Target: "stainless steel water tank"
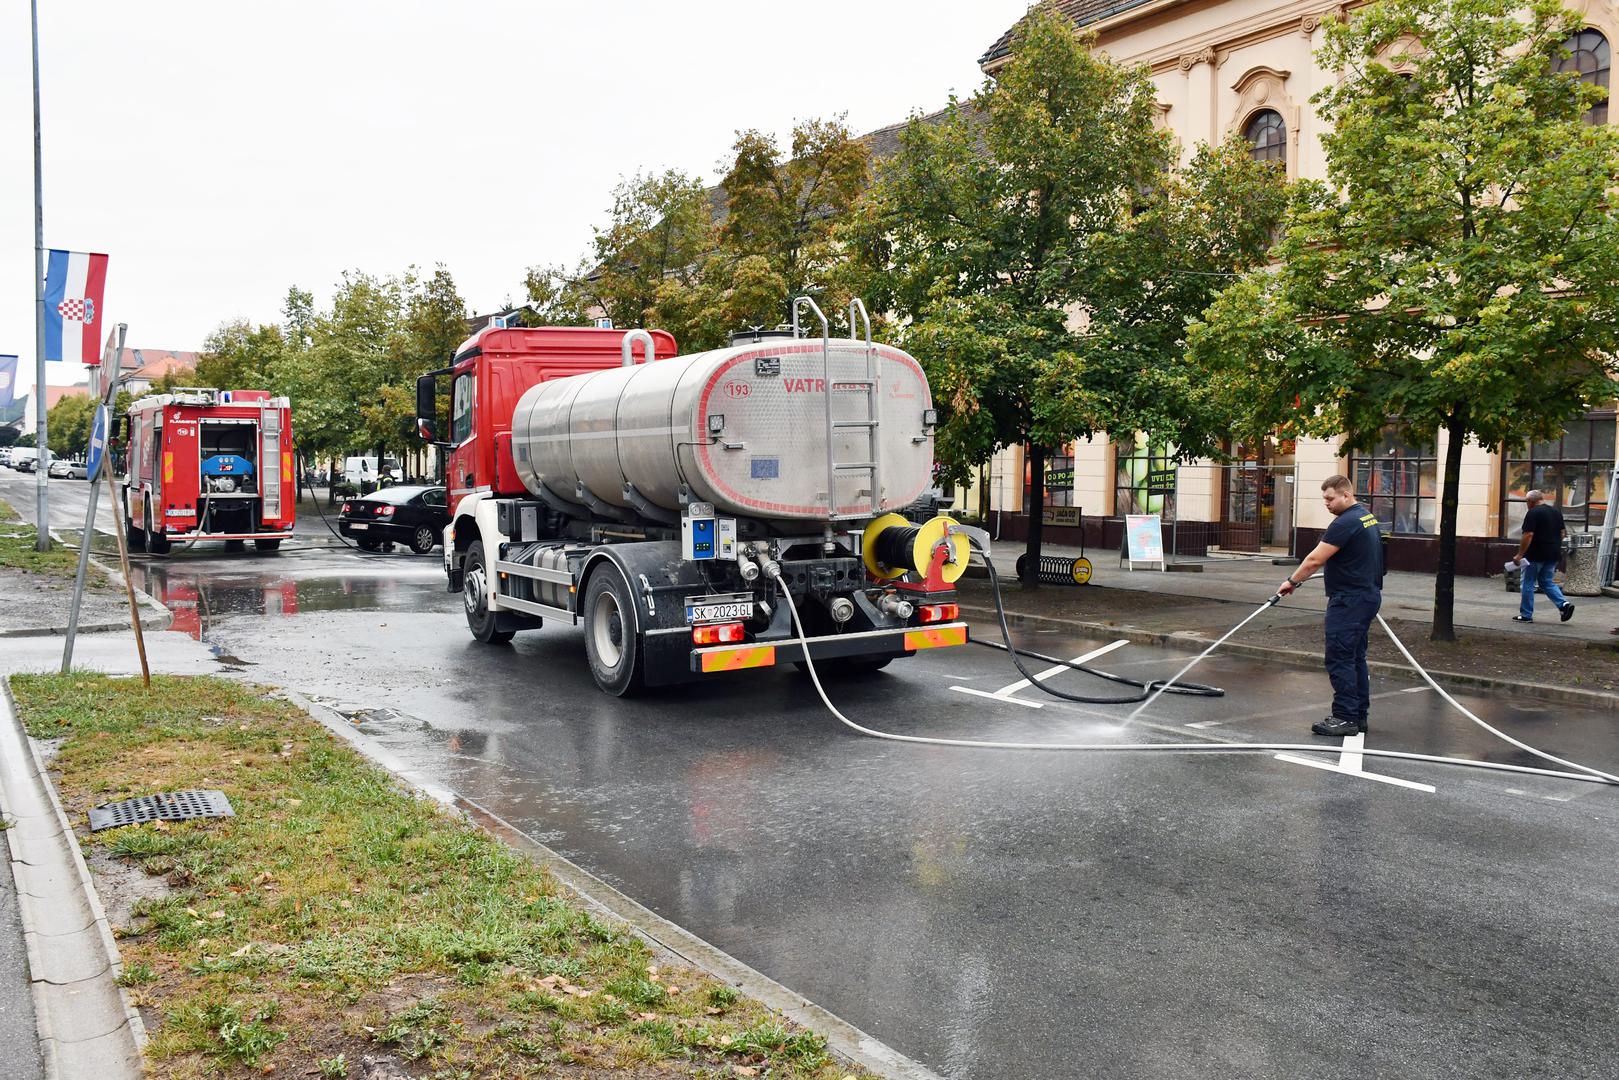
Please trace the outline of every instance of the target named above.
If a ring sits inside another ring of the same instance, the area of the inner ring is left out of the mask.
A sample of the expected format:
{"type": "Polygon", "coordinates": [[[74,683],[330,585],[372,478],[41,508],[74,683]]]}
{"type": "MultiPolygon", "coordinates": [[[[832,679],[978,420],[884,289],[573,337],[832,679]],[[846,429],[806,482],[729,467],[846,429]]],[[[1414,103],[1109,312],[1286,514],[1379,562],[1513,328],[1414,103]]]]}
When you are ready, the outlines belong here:
{"type": "MultiPolygon", "coordinates": [[[[687,484],[693,497],[738,515],[799,520],[823,519],[827,513],[826,393],[821,340],[786,340],[753,343],[544,382],[528,389],[515,408],[511,426],[513,458],[524,486],[579,504],[581,488],[603,503],[632,508],[625,484],[631,484],[642,499],[667,510],[678,510],[680,484],[687,484]]],[[[922,422],[932,403],[926,378],[915,359],[898,349],[875,344],[880,380],[881,510],[895,509],[913,502],[932,480],[932,439],[922,422]]],[[[833,421],[862,421],[868,413],[866,345],[861,342],[834,338],[829,351],[833,421]]],[[[870,475],[861,471],[838,472],[834,489],[839,513],[870,512],[870,475]]],[[[835,429],[832,448],[838,462],[865,462],[871,457],[865,428],[835,429]]]]}

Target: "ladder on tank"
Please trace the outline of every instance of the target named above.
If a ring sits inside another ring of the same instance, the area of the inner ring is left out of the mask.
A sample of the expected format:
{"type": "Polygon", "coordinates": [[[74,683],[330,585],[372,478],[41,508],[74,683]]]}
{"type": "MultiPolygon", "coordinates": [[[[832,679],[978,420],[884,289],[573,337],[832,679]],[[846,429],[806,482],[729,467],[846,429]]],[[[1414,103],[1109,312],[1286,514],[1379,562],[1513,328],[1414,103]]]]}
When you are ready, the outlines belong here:
{"type": "Polygon", "coordinates": [[[835,522],[867,519],[882,514],[881,479],[881,378],[878,356],[872,342],[870,320],[862,300],[854,297],[849,303],[850,338],[855,336],[857,314],[863,326],[866,369],[864,379],[841,379],[835,384],[838,391],[858,390],[866,399],[866,418],[854,420],[836,420],[834,416],[834,383],[830,366],[830,340],[828,319],[811,297],[801,296],[794,300],[792,325],[795,339],[800,336],[799,313],[801,307],[808,307],[820,321],[822,328],[822,358],[827,466],[827,532],[835,522]],[[839,512],[836,491],[838,477],[848,474],[865,474],[869,479],[869,507],[849,512],[839,512]],[[837,461],[834,443],[837,432],[850,429],[864,430],[867,435],[865,461],[837,461]]]}

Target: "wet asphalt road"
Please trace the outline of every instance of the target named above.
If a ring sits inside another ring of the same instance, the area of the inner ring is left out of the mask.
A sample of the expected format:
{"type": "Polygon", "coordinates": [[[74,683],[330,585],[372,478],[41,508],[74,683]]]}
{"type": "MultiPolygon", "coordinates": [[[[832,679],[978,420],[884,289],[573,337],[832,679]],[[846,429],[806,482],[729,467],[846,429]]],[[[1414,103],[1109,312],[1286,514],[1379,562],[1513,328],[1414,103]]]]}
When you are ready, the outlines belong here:
{"type": "MultiPolygon", "coordinates": [[[[349,712],[390,751],[716,945],[947,1077],[1612,1077],[1619,1040],[1615,861],[1619,792],[1591,784],[1367,758],[1365,770],[1435,786],[1432,794],[1252,755],[1012,752],[909,746],[860,737],[835,723],[804,679],[785,671],[748,672],[630,702],[606,698],[590,684],[578,629],[551,626],[496,648],[471,641],[434,558],[312,550],[229,558],[203,550],[143,566],[136,581],[176,609],[176,628],[210,642],[224,669],[295,688],[349,712]]],[[[1226,698],[1162,698],[1142,725],[1118,727],[1127,707],[1076,707],[1021,690],[1039,709],[951,689],[1001,690],[1019,679],[1001,652],[975,646],[920,655],[860,682],[832,684],[835,701],[856,720],[893,732],[1018,741],[1312,741],[1306,726],[1328,708],[1320,672],[1215,656],[1193,677],[1229,688],[1226,698]]],[[[1373,747],[1538,765],[1478,730],[1413,680],[1374,679],[1373,747]]],[[[1473,693],[1460,698],[1487,719],[1542,749],[1615,770],[1614,716],[1473,693]]],[[[1138,678],[1171,674],[1188,655],[1128,644],[1096,664],[1138,678]]],[[[1105,642],[1029,632],[1030,647],[1074,657],[1105,642]]],[[[1064,673],[1054,685],[1100,696],[1112,684],[1064,673]]]]}

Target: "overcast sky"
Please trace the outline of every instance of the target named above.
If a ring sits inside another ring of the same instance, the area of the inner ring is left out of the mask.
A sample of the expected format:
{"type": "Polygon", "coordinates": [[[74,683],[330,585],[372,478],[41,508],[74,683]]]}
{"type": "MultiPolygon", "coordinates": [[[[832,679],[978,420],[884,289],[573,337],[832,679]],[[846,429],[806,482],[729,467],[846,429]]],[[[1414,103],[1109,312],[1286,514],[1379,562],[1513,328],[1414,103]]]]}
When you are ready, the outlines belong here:
{"type": "MultiPolygon", "coordinates": [[[[224,319],[276,320],[289,285],[312,289],[322,304],[345,268],[383,275],[444,263],[472,309],[483,312],[520,293],[526,266],[576,262],[607,210],[613,184],[638,171],[676,167],[712,181],[739,128],[759,128],[784,138],[795,120],[844,113],[857,134],[942,106],[951,90],[967,97],[981,82],[975,59],[1026,9],[1026,0],[827,0],[811,3],[598,0],[594,3],[394,0],[236,0],[40,0],[45,246],[110,254],[105,316],[128,323],[132,347],[194,349],[224,319]]],[[[22,356],[19,392],[31,385],[34,353],[32,146],[28,2],[2,0],[0,21],[0,352],[22,356]]],[[[52,363],[49,383],[77,383],[84,372],[52,363]]]]}

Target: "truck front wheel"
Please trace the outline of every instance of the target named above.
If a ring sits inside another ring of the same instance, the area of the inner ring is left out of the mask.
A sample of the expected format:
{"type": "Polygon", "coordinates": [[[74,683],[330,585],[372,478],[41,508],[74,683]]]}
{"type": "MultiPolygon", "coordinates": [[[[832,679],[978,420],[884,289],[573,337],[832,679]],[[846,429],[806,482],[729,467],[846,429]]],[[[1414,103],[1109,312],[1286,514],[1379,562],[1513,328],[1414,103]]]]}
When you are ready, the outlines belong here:
{"type": "Polygon", "coordinates": [[[606,567],[593,575],[586,590],[584,605],[587,656],[593,678],[600,689],[615,696],[627,696],[638,692],[644,684],[643,651],[638,633],[630,589],[616,569],[606,567]]]}
{"type": "Polygon", "coordinates": [[[515,631],[498,629],[498,615],[488,609],[487,596],[488,578],[484,551],[481,541],[475,541],[469,549],[465,560],[462,592],[467,621],[472,634],[479,641],[490,644],[498,644],[510,641],[515,631]]]}
{"type": "Polygon", "coordinates": [[[153,526],[151,511],[148,506],[145,515],[145,528],[144,533],[145,549],[148,553],[161,555],[168,554],[171,548],[170,540],[166,535],[156,532],[153,526]]]}

